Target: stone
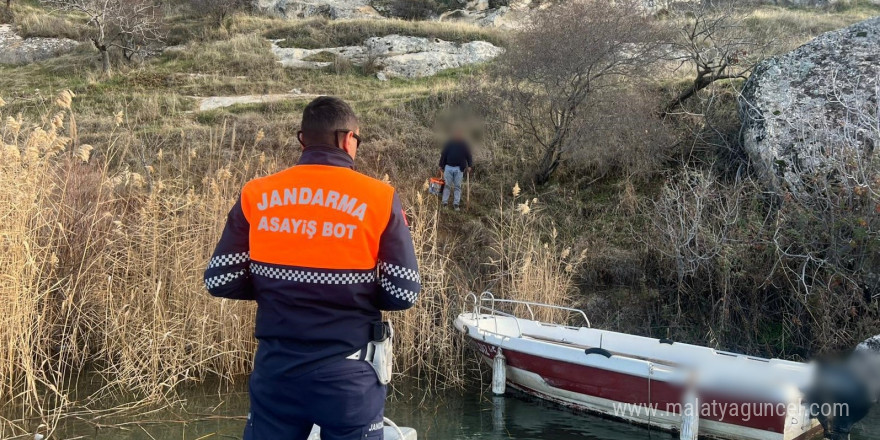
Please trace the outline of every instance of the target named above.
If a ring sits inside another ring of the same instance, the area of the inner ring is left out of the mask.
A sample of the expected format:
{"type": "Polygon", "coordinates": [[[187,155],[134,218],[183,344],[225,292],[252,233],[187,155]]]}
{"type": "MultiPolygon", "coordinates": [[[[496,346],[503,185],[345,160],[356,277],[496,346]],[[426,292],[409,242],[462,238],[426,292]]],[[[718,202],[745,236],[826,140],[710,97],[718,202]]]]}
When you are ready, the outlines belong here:
{"type": "Polygon", "coordinates": [[[265,104],[284,101],[295,100],[309,100],[318,97],[318,95],[306,94],[302,94],[298,89],[294,89],[290,93],[284,94],[250,95],[222,96],[200,97],[191,97],[197,101],[197,109],[201,112],[245,104],[265,104]]]}
{"type": "Polygon", "coordinates": [[[467,3],[465,7],[469,10],[476,11],[484,11],[490,8],[489,0],[472,0],[467,3]]]}
{"type": "Polygon", "coordinates": [[[288,48],[281,47],[277,44],[282,40],[272,40],[272,50],[278,59],[282,66],[290,68],[307,69],[322,69],[332,65],[333,61],[319,61],[309,60],[319,55],[328,54],[350,60],[356,64],[361,64],[365,62],[367,58],[367,54],[366,49],[362,46],[348,46],[329,48],[314,49],[288,48]]]}
{"type": "Polygon", "coordinates": [[[78,47],[80,43],[74,40],[62,38],[31,38],[25,39],[15,33],[11,25],[5,24],[0,26],[0,64],[18,65],[31,63],[48,59],[70,52],[78,47]]]}
{"type": "Polygon", "coordinates": [[[471,24],[483,27],[491,27],[511,29],[517,29],[528,18],[529,10],[515,9],[508,6],[502,6],[497,8],[478,11],[474,11],[466,9],[460,9],[444,12],[438,17],[438,21],[458,22],[471,24]]]}
{"type": "Polygon", "coordinates": [[[313,61],[309,59],[327,54],[345,59],[356,65],[374,63],[379,69],[377,76],[380,80],[399,77],[406,78],[417,78],[431,76],[445,70],[489,61],[503,53],[503,49],[484,41],[475,41],[461,44],[438,39],[396,35],[390,35],[382,37],[373,37],[366,40],[363,45],[316,49],[284,48],[278,46],[278,41],[273,41],[272,49],[283,66],[293,68],[319,69],[328,67],[334,63],[327,61],[313,61]]]}
{"type": "Polygon", "coordinates": [[[303,18],[321,16],[332,19],[371,18],[383,18],[381,14],[372,7],[369,0],[256,0],[255,4],[259,10],[270,14],[287,18],[303,18]]]}
{"type": "Polygon", "coordinates": [[[876,17],[840,30],[824,34],[792,52],[766,60],[758,65],[745,85],[739,103],[742,122],[743,147],[773,189],[786,189],[795,194],[804,189],[803,177],[808,173],[834,173],[843,160],[859,150],[869,153],[880,143],[877,132],[865,128],[851,110],[858,102],[876,105],[880,83],[880,17],[876,17]]]}
{"type": "Polygon", "coordinates": [[[857,346],[856,351],[870,352],[875,354],[880,355],[880,335],[877,335],[868,339],[861,343],[857,346]]]}

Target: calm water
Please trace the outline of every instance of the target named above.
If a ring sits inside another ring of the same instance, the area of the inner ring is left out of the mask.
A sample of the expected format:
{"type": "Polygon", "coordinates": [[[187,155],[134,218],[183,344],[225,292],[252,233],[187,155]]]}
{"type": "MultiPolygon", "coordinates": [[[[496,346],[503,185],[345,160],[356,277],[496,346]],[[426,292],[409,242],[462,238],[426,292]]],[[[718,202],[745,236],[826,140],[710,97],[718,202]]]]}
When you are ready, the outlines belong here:
{"type": "MultiPolygon", "coordinates": [[[[484,440],[509,439],[532,440],[612,440],[673,439],[672,435],[570,411],[518,395],[510,395],[498,398],[476,389],[471,392],[424,400],[399,394],[389,402],[386,414],[400,425],[415,427],[421,440],[484,440]]],[[[91,426],[71,424],[53,438],[65,439],[70,438],[121,440],[183,439],[190,440],[225,439],[240,439],[247,408],[247,396],[243,383],[239,390],[225,391],[212,390],[206,387],[190,391],[186,405],[186,412],[146,414],[141,424],[129,424],[123,429],[102,429],[97,431],[91,426]]],[[[873,414],[860,425],[854,440],[880,440],[880,408],[876,408],[873,414]]]]}

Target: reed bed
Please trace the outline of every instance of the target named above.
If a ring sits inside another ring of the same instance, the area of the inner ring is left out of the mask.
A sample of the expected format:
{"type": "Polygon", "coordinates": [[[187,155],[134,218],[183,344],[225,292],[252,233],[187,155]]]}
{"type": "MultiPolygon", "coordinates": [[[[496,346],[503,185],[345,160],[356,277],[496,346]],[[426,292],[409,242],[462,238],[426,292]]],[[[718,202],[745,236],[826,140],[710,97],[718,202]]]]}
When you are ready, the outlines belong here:
{"type": "Polygon", "coordinates": [[[457,342],[452,320],[461,308],[459,302],[463,294],[456,266],[457,262],[454,258],[457,249],[446,246],[440,236],[440,212],[437,208],[436,200],[426,199],[417,194],[409,212],[412,218],[412,233],[422,281],[422,292],[413,309],[400,313],[387,314],[395,328],[395,371],[404,377],[415,381],[419,389],[438,391],[457,388],[463,384],[463,345],[457,342]]]}
{"type": "MultiPolygon", "coordinates": [[[[585,259],[586,249],[578,253],[573,253],[572,248],[560,242],[557,228],[541,216],[542,204],[538,198],[529,199],[523,195],[517,182],[511,190],[510,198],[502,201],[490,224],[491,238],[493,293],[495,297],[542,304],[568,306],[574,303],[574,276],[585,259]]],[[[582,318],[562,310],[538,306],[508,305],[497,303],[500,309],[521,317],[529,317],[546,322],[585,325],[582,318]]]]}
{"type": "MultiPolygon", "coordinates": [[[[0,204],[0,368],[0,438],[32,435],[38,427],[50,436],[65,418],[74,416],[98,425],[112,416],[169,405],[182,405],[180,386],[218,378],[225,384],[244,379],[250,371],[256,343],[252,335],[255,304],[212,298],[204,291],[201,274],[243,182],[284,167],[280,161],[256,150],[263,132],[243,144],[236,127],[219,126],[208,134],[206,143],[148,151],[120,112],[103,145],[83,145],[77,140],[72,92],[63,92],[47,115],[37,121],[0,113],[0,204]],[[77,386],[83,379],[99,385],[86,393],[77,386]]],[[[404,190],[424,287],[418,304],[409,312],[388,314],[396,329],[396,371],[401,378],[414,380],[424,393],[459,388],[465,383],[468,352],[450,322],[462,310],[466,281],[480,263],[458,255],[458,249],[444,238],[437,201],[404,190]]],[[[542,237],[537,213],[522,207],[538,203],[507,196],[491,231],[498,296],[563,304],[572,292],[572,264],[578,263],[556,245],[555,234],[542,237]]]]}
{"type": "MultiPolygon", "coordinates": [[[[124,167],[115,169],[109,165],[132,153],[136,145],[120,114],[107,146],[77,145],[71,109],[72,93],[66,92],[59,97],[51,114],[38,122],[8,115],[0,128],[3,144],[0,201],[4,207],[0,227],[3,250],[0,260],[0,370],[0,396],[4,417],[21,421],[0,425],[0,438],[33,431],[35,425],[45,425],[49,435],[65,412],[103,406],[104,398],[126,396],[128,407],[175,400],[177,384],[215,376],[231,380],[248,371],[255,345],[252,336],[253,304],[216,300],[203,293],[201,274],[227,210],[237,195],[239,181],[262,170],[245,165],[237,169],[215,167],[196,185],[190,184],[197,171],[191,167],[200,152],[188,150],[171,158],[160,152],[140,173],[124,167]],[[77,396],[73,385],[85,375],[98,375],[102,386],[88,396],[77,396]],[[164,178],[161,168],[174,162],[176,177],[164,178]]],[[[220,137],[206,149],[218,149],[224,140],[220,137]]]]}

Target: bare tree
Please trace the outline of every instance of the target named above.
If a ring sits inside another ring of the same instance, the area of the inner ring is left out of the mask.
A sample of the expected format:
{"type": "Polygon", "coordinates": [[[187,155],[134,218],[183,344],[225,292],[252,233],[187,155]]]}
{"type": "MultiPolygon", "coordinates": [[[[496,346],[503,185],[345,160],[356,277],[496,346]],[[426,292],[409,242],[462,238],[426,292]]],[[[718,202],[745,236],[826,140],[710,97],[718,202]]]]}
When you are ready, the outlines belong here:
{"type": "Polygon", "coordinates": [[[664,108],[664,113],[669,113],[699,92],[717,81],[728,79],[745,78],[764,57],[766,45],[758,41],[746,28],[744,22],[745,14],[736,7],[734,2],[722,3],[705,1],[680,8],[682,22],[673,19],[672,23],[681,23],[677,38],[673,40],[673,53],[680,64],[679,68],[687,68],[693,71],[694,78],[690,85],[679,92],[664,108]]]}
{"type": "Polygon", "coordinates": [[[149,44],[161,42],[163,38],[162,32],[163,15],[161,5],[157,0],[43,0],[46,4],[63,10],[74,11],[87,15],[92,29],[91,41],[101,54],[102,60],[102,70],[106,76],[111,73],[111,66],[109,50],[114,47],[121,49],[124,57],[130,60],[134,55],[143,51],[149,44]]]}
{"type": "Polygon", "coordinates": [[[529,24],[515,36],[500,71],[501,81],[517,126],[538,143],[540,157],[535,176],[535,183],[542,184],[547,182],[563,160],[566,153],[577,144],[577,138],[584,138],[583,133],[573,137],[579,117],[595,91],[646,67],[658,57],[664,40],[653,21],[635,0],[623,0],[612,2],[605,0],[576,0],[555,5],[537,13],[529,24]]]}

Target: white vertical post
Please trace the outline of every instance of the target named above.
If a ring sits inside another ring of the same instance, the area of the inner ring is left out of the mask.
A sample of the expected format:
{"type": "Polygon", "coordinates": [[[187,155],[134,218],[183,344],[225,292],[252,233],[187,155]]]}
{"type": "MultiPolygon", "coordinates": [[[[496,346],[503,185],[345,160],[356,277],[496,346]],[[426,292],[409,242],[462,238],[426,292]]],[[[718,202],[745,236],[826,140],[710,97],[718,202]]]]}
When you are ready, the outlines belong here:
{"type": "Polygon", "coordinates": [[[501,349],[499,348],[497,353],[493,361],[493,371],[492,390],[495,395],[504,395],[506,388],[506,359],[503,354],[501,349]]]}
{"type": "Polygon", "coordinates": [[[699,427],[699,399],[695,387],[689,386],[686,391],[684,396],[682,408],[682,418],[680,436],[680,440],[697,440],[699,427]]]}

